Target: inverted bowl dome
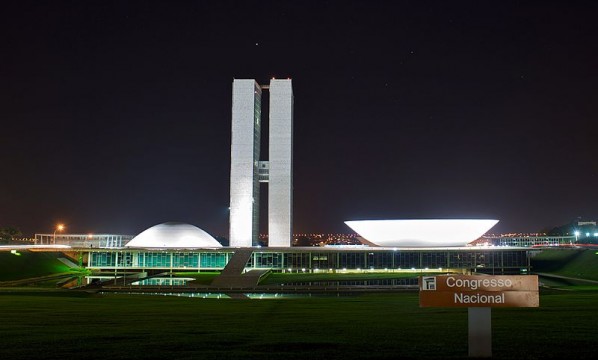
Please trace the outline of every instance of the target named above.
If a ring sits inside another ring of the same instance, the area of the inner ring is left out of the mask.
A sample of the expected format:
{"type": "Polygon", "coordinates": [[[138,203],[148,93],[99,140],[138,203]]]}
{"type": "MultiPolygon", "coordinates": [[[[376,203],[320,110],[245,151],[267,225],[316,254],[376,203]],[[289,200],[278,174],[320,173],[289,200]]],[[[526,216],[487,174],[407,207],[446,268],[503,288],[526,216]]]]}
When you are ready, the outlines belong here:
{"type": "Polygon", "coordinates": [[[223,247],[218,241],[206,232],[199,228],[190,224],[173,222],[166,222],[149,228],[139,234],[126,244],[126,247],[147,248],[206,248],[223,247]]]}
{"type": "Polygon", "coordinates": [[[481,219],[416,219],[412,220],[376,220],[344,221],[347,225],[367,241],[381,247],[449,247],[464,246],[480,237],[496,224],[499,220],[481,219]]]}

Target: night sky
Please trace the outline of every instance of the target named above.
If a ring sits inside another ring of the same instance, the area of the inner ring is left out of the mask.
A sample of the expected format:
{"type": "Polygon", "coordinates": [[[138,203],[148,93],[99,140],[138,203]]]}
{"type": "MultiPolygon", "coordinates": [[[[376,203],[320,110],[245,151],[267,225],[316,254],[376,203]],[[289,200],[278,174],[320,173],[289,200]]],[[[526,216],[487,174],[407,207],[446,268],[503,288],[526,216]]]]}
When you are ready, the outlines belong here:
{"type": "Polygon", "coordinates": [[[228,236],[231,108],[232,78],[254,78],[265,85],[271,77],[292,78],[295,97],[294,128],[294,232],[351,232],[343,220],[402,218],[493,218],[501,221],[491,232],[534,232],[580,218],[598,220],[598,3],[594,1],[205,1],[14,1],[3,6],[0,17],[1,44],[0,59],[0,226],[17,226],[26,235],[52,232],[56,223],[65,222],[69,233],[113,233],[134,234],[163,221],[188,221],[216,236],[228,236]]]}

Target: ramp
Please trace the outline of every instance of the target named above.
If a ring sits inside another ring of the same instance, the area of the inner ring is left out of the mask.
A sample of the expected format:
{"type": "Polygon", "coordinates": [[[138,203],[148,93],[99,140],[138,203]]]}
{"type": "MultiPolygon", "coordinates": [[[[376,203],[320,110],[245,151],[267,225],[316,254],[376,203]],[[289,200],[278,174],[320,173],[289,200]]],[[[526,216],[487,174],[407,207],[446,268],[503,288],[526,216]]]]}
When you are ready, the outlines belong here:
{"type": "Polygon", "coordinates": [[[253,249],[240,249],[235,251],[233,255],[219,276],[234,276],[243,274],[245,268],[253,252],[253,249]]]}
{"type": "Polygon", "coordinates": [[[253,252],[253,249],[239,249],[241,250],[236,250],[234,254],[219,276],[218,276],[212,281],[211,286],[225,288],[253,288],[258,284],[261,277],[271,270],[251,270],[245,273],[244,272],[246,266],[253,252]]]}
{"type": "Polygon", "coordinates": [[[79,266],[70,260],[66,258],[60,257],[56,259],[58,260],[70,268],[74,269],[78,269],[79,267],[79,266]]]}
{"type": "Polygon", "coordinates": [[[252,289],[257,286],[260,280],[264,275],[268,274],[272,270],[266,269],[268,270],[251,270],[243,274],[239,275],[221,275],[215,278],[212,282],[211,286],[214,287],[230,289],[252,289]]]}

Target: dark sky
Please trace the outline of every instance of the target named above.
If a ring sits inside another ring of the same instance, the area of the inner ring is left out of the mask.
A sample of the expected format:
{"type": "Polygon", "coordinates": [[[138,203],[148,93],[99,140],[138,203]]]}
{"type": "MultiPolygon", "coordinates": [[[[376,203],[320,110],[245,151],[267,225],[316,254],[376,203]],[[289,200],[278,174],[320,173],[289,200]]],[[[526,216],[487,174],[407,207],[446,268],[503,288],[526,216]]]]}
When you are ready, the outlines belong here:
{"type": "Polygon", "coordinates": [[[294,131],[295,232],[351,232],[344,220],[400,218],[495,218],[501,221],[492,232],[533,232],[578,218],[598,219],[598,24],[597,1],[174,1],[101,1],[14,1],[4,5],[0,17],[1,44],[0,59],[0,226],[14,225],[27,234],[52,231],[55,223],[64,221],[70,233],[136,233],[164,221],[187,221],[215,235],[228,235],[231,100],[232,78],[254,78],[266,84],[271,77],[292,78],[295,96],[294,131]]]}

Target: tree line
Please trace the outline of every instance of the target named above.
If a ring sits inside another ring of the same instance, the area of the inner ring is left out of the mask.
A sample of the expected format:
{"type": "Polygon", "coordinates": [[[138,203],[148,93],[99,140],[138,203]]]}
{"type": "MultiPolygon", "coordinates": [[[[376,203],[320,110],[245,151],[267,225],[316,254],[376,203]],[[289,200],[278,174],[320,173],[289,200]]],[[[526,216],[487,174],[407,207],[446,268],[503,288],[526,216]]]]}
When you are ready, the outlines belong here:
{"type": "Polygon", "coordinates": [[[15,239],[22,237],[22,234],[20,230],[16,228],[11,226],[6,226],[8,227],[0,227],[0,244],[6,244],[10,243],[15,239]]]}

